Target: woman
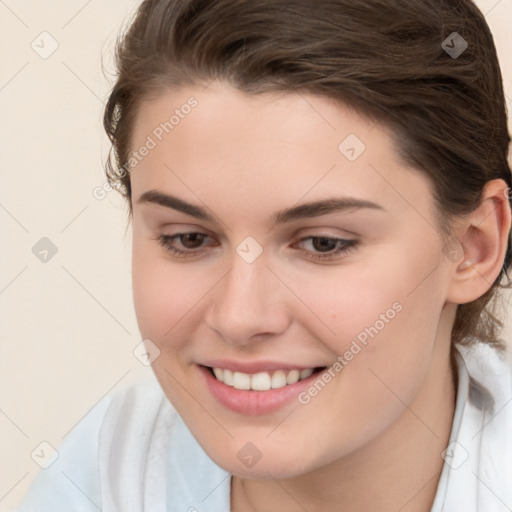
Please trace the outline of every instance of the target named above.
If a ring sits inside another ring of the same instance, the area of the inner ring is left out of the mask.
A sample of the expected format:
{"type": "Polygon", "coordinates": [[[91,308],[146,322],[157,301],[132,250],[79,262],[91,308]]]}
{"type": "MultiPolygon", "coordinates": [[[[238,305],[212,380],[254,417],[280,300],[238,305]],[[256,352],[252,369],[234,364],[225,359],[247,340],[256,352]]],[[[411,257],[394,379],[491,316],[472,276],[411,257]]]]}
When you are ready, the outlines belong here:
{"type": "Polygon", "coordinates": [[[226,0],[146,0],[117,47],[118,77],[105,111],[105,126],[115,151],[106,171],[110,181],[126,198],[133,231],[133,292],[138,324],[157,382],[143,383],[103,400],[62,444],[59,460],[38,477],[20,510],[247,511],[511,511],[512,444],[506,433],[512,425],[512,380],[495,311],[496,294],[510,263],[510,170],[507,160],[509,141],[502,81],[492,36],[481,13],[470,0],[313,1],[226,0]]]}

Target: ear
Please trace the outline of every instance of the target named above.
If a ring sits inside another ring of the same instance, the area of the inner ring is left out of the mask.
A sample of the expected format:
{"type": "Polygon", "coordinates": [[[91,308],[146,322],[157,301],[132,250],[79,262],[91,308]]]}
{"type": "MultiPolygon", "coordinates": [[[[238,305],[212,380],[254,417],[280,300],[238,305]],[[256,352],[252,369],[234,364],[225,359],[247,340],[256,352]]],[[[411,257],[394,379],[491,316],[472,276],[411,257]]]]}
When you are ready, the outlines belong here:
{"type": "Polygon", "coordinates": [[[446,301],[458,304],[462,304],[474,301],[483,295],[492,285],[500,273],[504,262],[511,225],[511,210],[509,200],[510,192],[505,181],[501,179],[495,179],[487,183],[484,188],[480,205],[472,212],[463,218],[462,223],[458,225],[456,238],[461,242],[462,249],[456,262],[452,263],[451,279],[447,292],[446,301]]]}

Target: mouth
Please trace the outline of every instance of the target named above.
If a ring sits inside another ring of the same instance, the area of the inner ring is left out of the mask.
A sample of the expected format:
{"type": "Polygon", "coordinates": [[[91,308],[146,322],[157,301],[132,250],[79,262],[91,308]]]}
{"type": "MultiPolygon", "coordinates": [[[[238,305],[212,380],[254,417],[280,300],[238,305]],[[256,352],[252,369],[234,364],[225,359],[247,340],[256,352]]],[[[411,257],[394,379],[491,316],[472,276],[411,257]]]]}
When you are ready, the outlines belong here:
{"type": "Polygon", "coordinates": [[[313,375],[323,371],[327,368],[326,366],[309,368],[295,369],[279,369],[271,371],[263,371],[255,373],[246,373],[223,368],[203,366],[218,381],[237,390],[268,391],[273,389],[277,389],[292,385],[309,378],[313,375]]]}
{"type": "Polygon", "coordinates": [[[214,400],[222,406],[239,414],[250,416],[271,414],[294,403],[298,406],[297,397],[320,378],[319,374],[324,372],[328,367],[296,368],[291,367],[280,369],[278,364],[264,364],[268,371],[262,371],[263,363],[245,368],[253,373],[248,373],[237,371],[244,364],[227,363],[231,368],[221,368],[219,363],[212,366],[196,365],[203,378],[206,386],[214,400]]]}

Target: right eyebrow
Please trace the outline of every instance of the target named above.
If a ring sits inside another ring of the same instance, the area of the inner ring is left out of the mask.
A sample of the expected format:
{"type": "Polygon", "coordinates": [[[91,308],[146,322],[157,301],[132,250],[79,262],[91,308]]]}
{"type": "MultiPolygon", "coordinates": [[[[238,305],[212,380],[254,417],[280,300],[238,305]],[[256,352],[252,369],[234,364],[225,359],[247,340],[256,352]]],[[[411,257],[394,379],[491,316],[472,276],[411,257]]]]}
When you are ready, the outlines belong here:
{"type": "Polygon", "coordinates": [[[151,203],[173,209],[194,217],[211,222],[215,221],[214,217],[201,207],[188,203],[174,196],[166,194],[157,190],[149,190],[142,194],[136,202],[139,203],[151,203]]]}

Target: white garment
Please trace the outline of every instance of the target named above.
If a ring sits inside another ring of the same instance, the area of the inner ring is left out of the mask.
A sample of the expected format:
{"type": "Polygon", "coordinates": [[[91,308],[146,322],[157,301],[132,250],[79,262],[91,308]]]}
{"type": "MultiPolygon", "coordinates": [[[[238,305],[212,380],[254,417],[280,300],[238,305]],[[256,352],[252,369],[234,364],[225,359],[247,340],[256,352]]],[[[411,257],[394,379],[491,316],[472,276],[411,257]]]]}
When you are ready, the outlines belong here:
{"type": "MultiPolygon", "coordinates": [[[[202,449],[164,395],[156,379],[152,378],[103,399],[66,438],[58,449],[59,457],[53,465],[39,473],[17,512],[167,512],[230,512],[230,474],[215,464],[202,449]]],[[[431,512],[512,512],[512,367],[484,344],[469,350],[461,348],[457,355],[458,391],[449,447],[431,512]]]]}

